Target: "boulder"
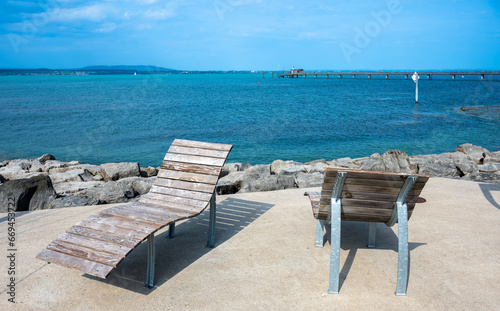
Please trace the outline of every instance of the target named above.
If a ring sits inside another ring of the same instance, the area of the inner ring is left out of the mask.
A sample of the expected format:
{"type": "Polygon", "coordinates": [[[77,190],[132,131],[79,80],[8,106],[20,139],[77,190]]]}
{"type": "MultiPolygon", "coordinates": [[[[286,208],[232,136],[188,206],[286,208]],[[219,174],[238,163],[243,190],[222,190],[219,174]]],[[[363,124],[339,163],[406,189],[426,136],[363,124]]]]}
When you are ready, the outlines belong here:
{"type": "Polygon", "coordinates": [[[77,181],[73,182],[67,182],[55,184],[53,185],[55,190],[57,194],[61,195],[68,194],[73,194],[78,192],[84,190],[100,186],[104,184],[104,182],[96,181],[89,181],[85,182],[81,181],[77,181]]]}
{"type": "Polygon", "coordinates": [[[84,181],[91,181],[94,176],[87,170],[85,169],[77,169],[79,168],[67,171],[60,173],[49,173],[49,175],[53,183],[55,184],[67,182],[84,181]]]}
{"type": "Polygon", "coordinates": [[[278,175],[283,173],[284,171],[288,171],[289,175],[292,172],[306,172],[306,170],[304,164],[298,162],[292,161],[288,161],[276,160],[274,161],[273,161],[270,167],[271,173],[272,174],[278,175]]]}
{"type": "Polygon", "coordinates": [[[241,187],[239,192],[250,192],[267,191],[280,190],[290,188],[296,188],[295,181],[295,177],[288,175],[270,175],[266,177],[255,178],[251,179],[245,179],[241,181],[241,187]]]}
{"type": "Polygon", "coordinates": [[[137,195],[141,195],[146,193],[149,192],[149,191],[153,184],[156,179],[156,177],[145,178],[141,177],[129,177],[118,180],[117,182],[124,184],[130,187],[134,190],[136,196],[137,195]]]}
{"type": "Polygon", "coordinates": [[[458,171],[454,161],[445,155],[423,155],[421,156],[416,156],[410,157],[410,162],[418,166],[418,173],[421,174],[429,175],[433,177],[443,177],[454,178],[460,175],[458,171]]]}
{"type": "Polygon", "coordinates": [[[473,161],[477,164],[483,164],[483,163],[487,150],[479,146],[476,146],[469,143],[465,144],[463,144],[457,147],[455,151],[461,152],[467,155],[468,159],[472,160],[473,161]]]}
{"type": "Polygon", "coordinates": [[[467,180],[479,182],[500,183],[500,172],[498,171],[493,173],[489,173],[481,172],[478,171],[464,176],[462,179],[467,180]]]}
{"type": "Polygon", "coordinates": [[[46,209],[49,202],[51,202],[56,196],[55,192],[48,174],[38,174],[27,178],[10,180],[6,180],[0,184],[0,212],[7,212],[9,207],[13,207],[17,211],[29,211],[33,210],[46,209]]]}
{"type": "Polygon", "coordinates": [[[331,167],[325,159],[318,159],[320,160],[316,160],[308,162],[307,162],[304,164],[306,172],[309,173],[318,172],[323,174],[328,167],[331,167]]]}
{"type": "Polygon", "coordinates": [[[495,151],[497,152],[486,152],[485,154],[484,163],[500,163],[500,151],[495,151]]]}
{"type": "Polygon", "coordinates": [[[136,176],[140,176],[140,170],[139,163],[135,162],[123,162],[121,163],[108,163],[100,165],[100,172],[103,177],[104,181],[108,182],[109,181],[115,181],[123,178],[136,176]]]}
{"type": "Polygon", "coordinates": [[[99,200],[105,204],[116,203],[120,203],[125,202],[134,197],[134,191],[131,187],[121,183],[110,181],[96,187],[86,189],[75,193],[77,195],[83,195],[92,197],[99,200]]]}
{"type": "Polygon", "coordinates": [[[312,173],[298,173],[295,177],[295,181],[296,185],[300,188],[317,187],[318,187],[322,186],[324,178],[323,174],[319,172],[316,172],[312,173]]]}
{"type": "Polygon", "coordinates": [[[49,169],[65,167],[69,166],[67,164],[67,163],[55,160],[46,160],[44,164],[40,166],[42,172],[48,172],[51,170],[49,169]]]}
{"type": "Polygon", "coordinates": [[[497,166],[492,163],[486,163],[488,164],[478,165],[477,167],[479,171],[479,172],[488,173],[493,173],[498,171],[498,170],[497,166]]]}
{"type": "Polygon", "coordinates": [[[242,163],[227,163],[223,166],[222,170],[227,171],[229,174],[235,172],[242,171],[241,167],[242,163]]]}
{"type": "Polygon", "coordinates": [[[56,160],[56,159],[53,155],[49,154],[45,154],[40,157],[36,159],[40,162],[40,163],[45,164],[46,161],[51,160],[56,160]]]}
{"type": "Polygon", "coordinates": [[[146,169],[146,173],[147,177],[152,177],[157,176],[158,171],[157,170],[156,168],[149,166],[146,169]]]}
{"type": "Polygon", "coordinates": [[[241,189],[241,185],[244,180],[249,180],[261,178],[259,174],[246,171],[237,171],[220,178],[217,184],[216,188],[217,194],[221,195],[224,194],[233,194],[237,192],[241,189]]]}
{"type": "Polygon", "coordinates": [[[329,163],[332,167],[341,168],[359,169],[359,165],[352,163],[353,159],[348,157],[343,157],[345,158],[340,158],[329,162],[329,163]]]}
{"type": "Polygon", "coordinates": [[[271,173],[271,165],[267,164],[269,165],[258,165],[252,166],[246,169],[245,172],[254,173],[258,174],[260,176],[269,176],[271,173]]]}
{"type": "Polygon", "coordinates": [[[58,197],[49,203],[47,207],[48,209],[61,208],[73,207],[80,206],[87,206],[101,204],[100,200],[89,196],[79,195],[70,195],[58,197]]]}
{"type": "Polygon", "coordinates": [[[389,150],[381,156],[377,153],[369,157],[371,158],[364,159],[360,168],[361,170],[381,171],[411,173],[417,169],[412,170],[412,166],[410,163],[408,155],[404,152],[399,150],[389,150]]]}

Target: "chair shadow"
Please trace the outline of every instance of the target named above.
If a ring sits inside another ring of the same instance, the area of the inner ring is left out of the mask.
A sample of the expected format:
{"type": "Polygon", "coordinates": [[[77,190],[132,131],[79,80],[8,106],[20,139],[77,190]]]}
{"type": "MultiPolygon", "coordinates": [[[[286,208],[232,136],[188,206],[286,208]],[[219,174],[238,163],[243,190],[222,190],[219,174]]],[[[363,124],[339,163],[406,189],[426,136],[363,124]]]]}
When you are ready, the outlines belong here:
{"type": "Polygon", "coordinates": [[[500,204],[493,197],[491,193],[493,191],[500,191],[500,186],[499,184],[485,183],[480,183],[479,186],[485,198],[494,206],[498,209],[500,209],[500,204]]]}
{"type": "MultiPolygon", "coordinates": [[[[155,285],[152,290],[143,288],[146,278],[147,256],[147,245],[146,240],[142,243],[128,255],[106,279],[101,279],[85,273],[84,277],[112,285],[146,295],[152,293],[155,289],[163,284],[190,265],[208,253],[214,248],[206,248],[209,220],[209,207],[202,214],[176,225],[174,238],[167,240],[168,231],[166,227],[155,234],[155,285]]],[[[230,239],[274,206],[270,204],[232,198],[228,198],[216,205],[216,219],[215,248],[230,239]]]]}
{"type": "MultiPolygon", "coordinates": [[[[339,289],[341,288],[353,264],[358,249],[368,249],[368,222],[345,221],[341,221],[341,249],[349,251],[346,259],[339,274],[339,289]]],[[[374,249],[385,250],[391,250],[398,253],[398,237],[391,228],[382,223],[376,223],[376,244],[374,249]]],[[[408,242],[409,252],[409,271],[411,271],[410,266],[411,260],[411,251],[422,245],[427,245],[427,243],[408,242]]],[[[330,228],[327,224],[323,241],[330,243],[330,228]]],[[[396,261],[394,265],[398,265],[396,261]]]]}

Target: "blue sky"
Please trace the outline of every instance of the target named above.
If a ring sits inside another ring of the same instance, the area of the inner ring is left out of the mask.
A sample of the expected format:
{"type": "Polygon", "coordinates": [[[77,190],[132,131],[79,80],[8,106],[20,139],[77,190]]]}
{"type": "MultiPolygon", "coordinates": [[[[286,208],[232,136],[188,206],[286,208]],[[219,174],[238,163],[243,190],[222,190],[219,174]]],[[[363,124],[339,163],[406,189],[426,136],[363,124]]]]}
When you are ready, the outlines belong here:
{"type": "Polygon", "coordinates": [[[184,70],[274,70],[291,68],[349,70],[371,69],[375,70],[408,69],[500,69],[500,0],[489,1],[483,0],[368,0],[362,1],[346,0],[324,1],[264,0],[208,0],[204,1],[122,0],[93,1],[89,0],[3,0],[0,6],[0,68],[76,68],[92,65],[152,65],[184,70]]]}

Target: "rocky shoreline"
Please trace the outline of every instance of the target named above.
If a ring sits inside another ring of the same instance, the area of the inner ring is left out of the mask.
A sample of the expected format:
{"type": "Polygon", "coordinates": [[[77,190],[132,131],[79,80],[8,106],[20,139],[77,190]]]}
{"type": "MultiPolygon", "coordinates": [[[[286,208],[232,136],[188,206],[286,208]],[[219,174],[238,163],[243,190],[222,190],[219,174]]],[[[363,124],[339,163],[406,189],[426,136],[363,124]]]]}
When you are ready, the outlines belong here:
{"type": "MultiPolygon", "coordinates": [[[[58,161],[51,154],[46,154],[36,159],[19,159],[0,162],[0,212],[7,212],[10,207],[18,211],[22,211],[125,202],[133,200],[148,192],[156,177],[159,167],[140,167],[139,162],[108,163],[100,165],[82,164],[77,161],[65,162],[58,161]]],[[[245,192],[270,191],[291,188],[301,188],[322,186],[324,171],[330,167],[426,174],[432,177],[441,177],[486,182],[500,183],[500,151],[491,152],[481,147],[468,144],[464,144],[457,147],[455,152],[439,154],[409,156],[400,150],[390,150],[381,155],[377,153],[367,157],[353,159],[347,158],[328,160],[321,159],[305,163],[278,160],[266,165],[252,165],[248,163],[228,163],[224,166],[217,188],[217,194],[229,194],[245,192]]]]}

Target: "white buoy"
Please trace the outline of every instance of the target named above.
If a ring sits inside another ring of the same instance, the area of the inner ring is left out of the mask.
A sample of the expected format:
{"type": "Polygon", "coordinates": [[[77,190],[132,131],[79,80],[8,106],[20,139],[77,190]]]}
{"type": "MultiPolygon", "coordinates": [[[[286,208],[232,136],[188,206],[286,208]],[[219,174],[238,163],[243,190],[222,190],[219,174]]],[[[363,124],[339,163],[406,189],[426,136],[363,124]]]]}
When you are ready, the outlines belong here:
{"type": "Polygon", "coordinates": [[[417,104],[418,102],[418,82],[419,76],[416,71],[415,73],[414,71],[413,77],[412,75],[412,79],[416,84],[416,95],[415,100],[417,104]]]}

